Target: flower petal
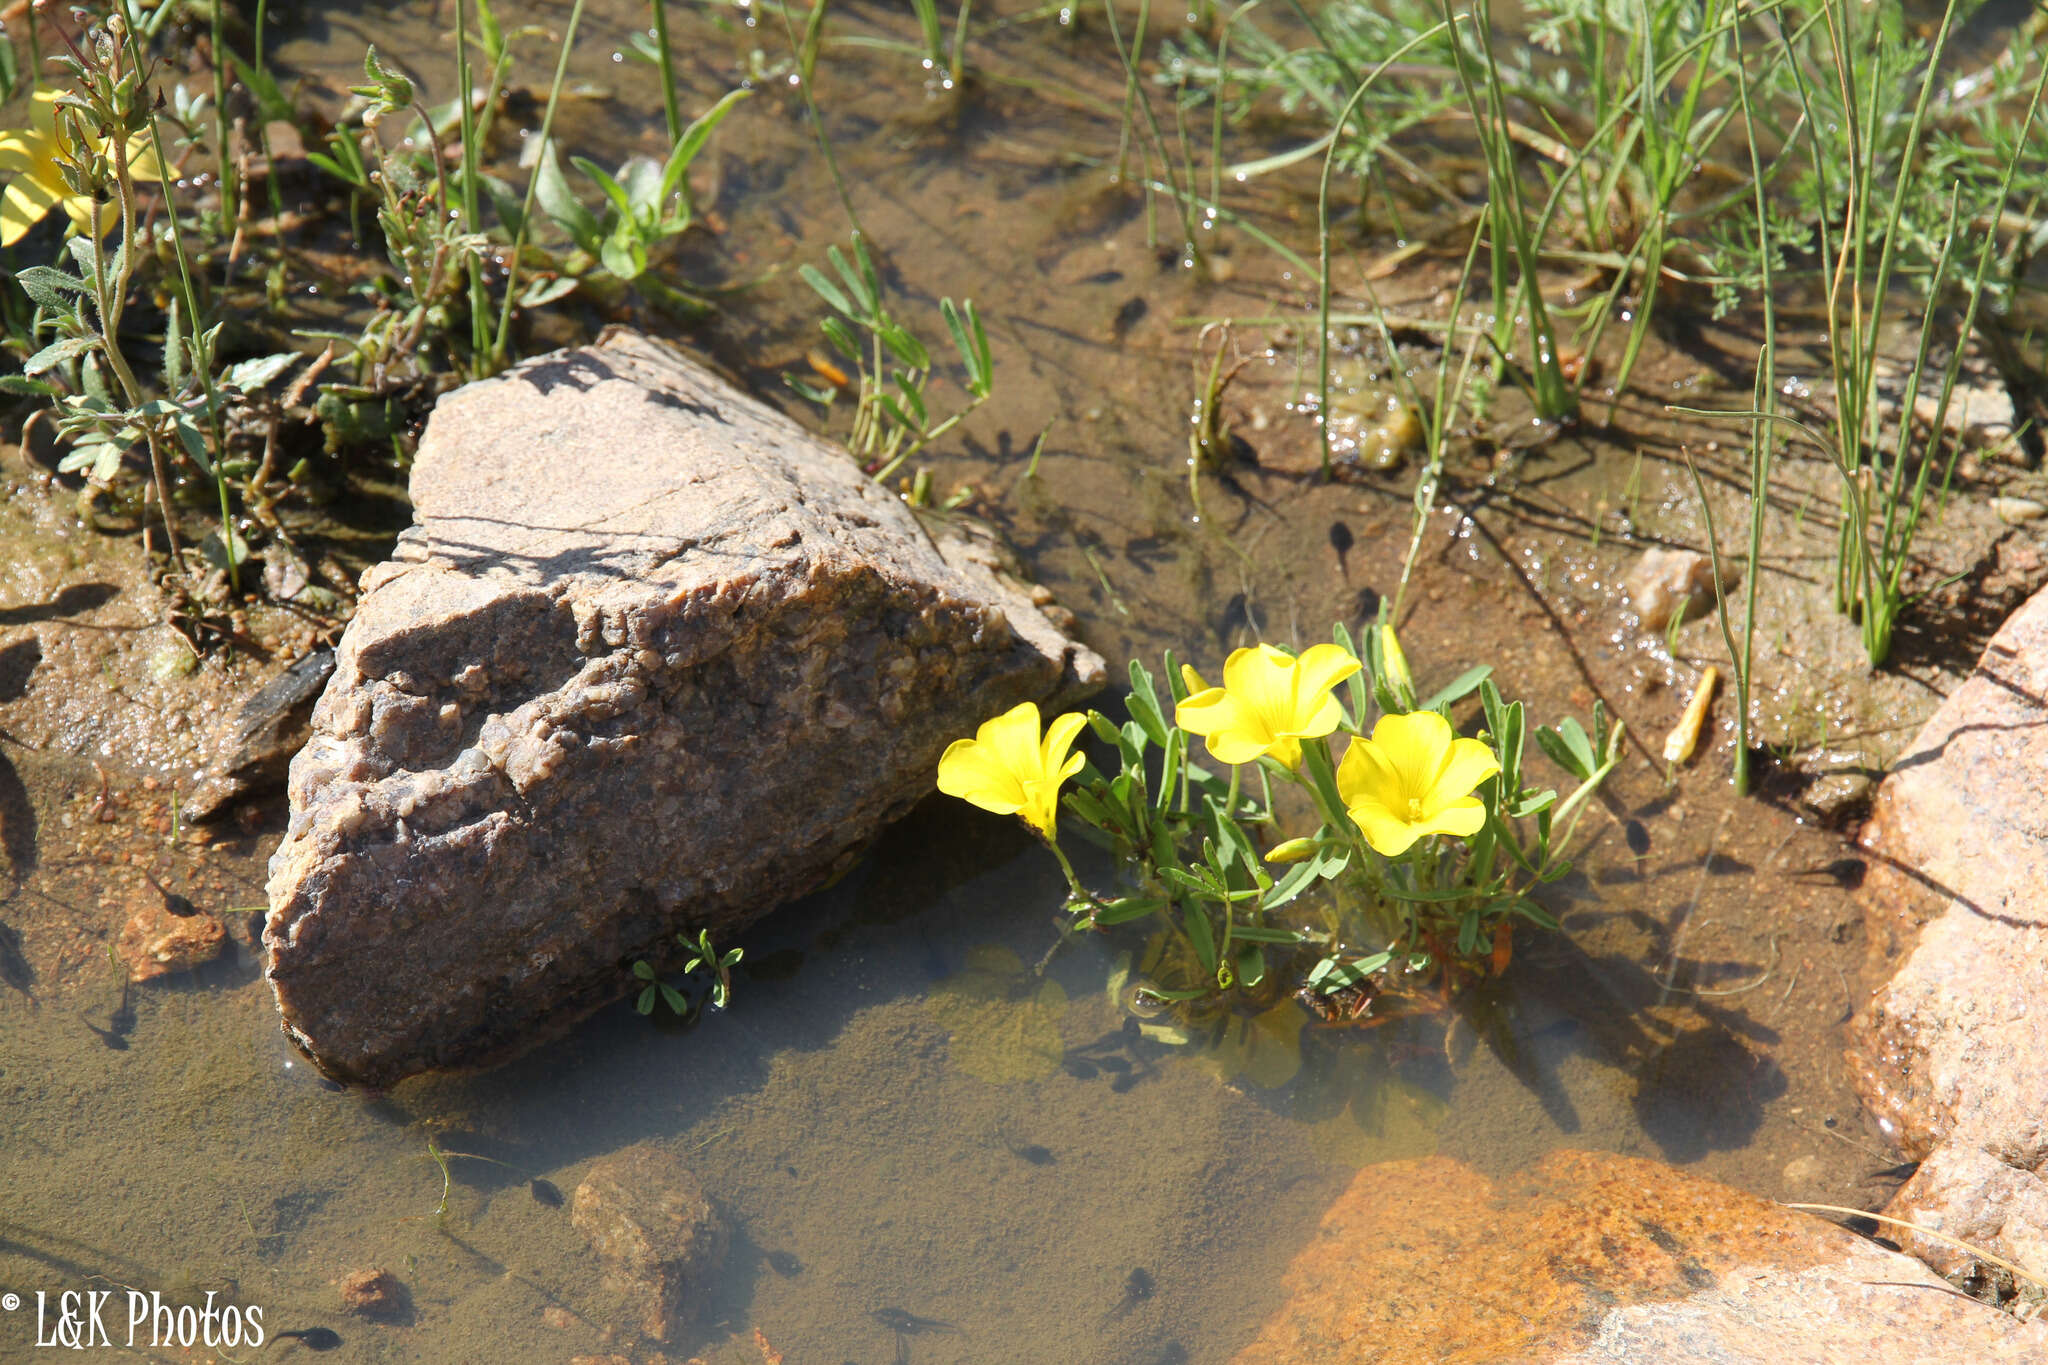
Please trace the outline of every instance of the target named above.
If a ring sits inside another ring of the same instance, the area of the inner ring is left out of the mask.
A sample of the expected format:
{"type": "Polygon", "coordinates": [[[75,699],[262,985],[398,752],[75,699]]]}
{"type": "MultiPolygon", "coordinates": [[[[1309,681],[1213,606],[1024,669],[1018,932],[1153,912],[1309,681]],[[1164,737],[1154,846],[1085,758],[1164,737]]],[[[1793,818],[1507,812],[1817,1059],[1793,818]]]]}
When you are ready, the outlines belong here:
{"type": "Polygon", "coordinates": [[[1340,798],[1349,806],[1371,800],[1391,810],[1405,810],[1407,797],[1401,786],[1399,774],[1390,767],[1371,741],[1363,738],[1353,738],[1338,766],[1335,779],[1340,798]]]}
{"type": "Polygon", "coordinates": [[[1176,709],[1175,722],[1183,729],[1206,738],[1210,753],[1220,762],[1235,765],[1254,761],[1272,745],[1274,738],[1250,711],[1239,696],[1225,688],[1212,688],[1185,699],[1176,709]]]}
{"type": "MultiPolygon", "coordinates": [[[[1303,653],[1297,663],[1297,707],[1308,712],[1321,704],[1318,699],[1335,701],[1325,696],[1336,686],[1357,673],[1361,667],[1360,662],[1349,652],[1334,644],[1317,644],[1303,653]]],[[[1309,736],[1329,733],[1329,730],[1304,730],[1297,732],[1309,736]]],[[[1334,719],[1330,728],[1335,729],[1334,719]]]]}
{"type": "Polygon", "coordinates": [[[1287,719],[1293,710],[1294,688],[1294,659],[1274,646],[1262,644],[1255,647],[1236,650],[1226,661],[1224,672],[1226,690],[1240,701],[1266,732],[1269,740],[1288,728],[1287,719]]]}
{"type": "Polygon", "coordinates": [[[1367,842],[1374,850],[1387,857],[1397,857],[1406,852],[1425,831],[1420,827],[1401,819],[1377,800],[1367,797],[1347,806],[1347,812],[1363,833],[1367,842]]]}
{"type": "Polygon", "coordinates": [[[1467,839],[1478,833],[1485,823],[1485,807],[1477,797],[1467,797],[1450,803],[1426,815],[1424,819],[1410,827],[1417,836],[1429,834],[1448,834],[1467,839]]]}
{"type": "Polygon", "coordinates": [[[1375,751],[1399,777],[1405,798],[1425,800],[1442,768],[1453,738],[1451,727],[1441,715],[1433,711],[1383,715],[1374,726],[1371,738],[1375,751]]]}
{"type": "Polygon", "coordinates": [[[53,164],[54,140],[32,131],[8,130],[0,133],[0,174],[40,173],[45,180],[55,179],[45,170],[53,164]]]}
{"type": "Polygon", "coordinates": [[[130,178],[141,181],[162,182],[162,168],[156,158],[151,136],[145,131],[132,135],[128,145],[128,166],[130,178]]]}
{"type": "Polygon", "coordinates": [[[1056,773],[1062,779],[1078,770],[1083,761],[1081,755],[1069,755],[1072,745],[1086,723],[1085,716],[1077,712],[1069,712],[1057,717],[1048,724],[1041,748],[1040,766],[1043,773],[1049,776],[1056,773]]]}
{"type": "Polygon", "coordinates": [[[62,92],[54,88],[46,86],[37,90],[34,94],[30,112],[30,125],[33,131],[46,135],[54,134],[57,104],[62,92]]]}
{"type": "Polygon", "coordinates": [[[36,179],[23,175],[12,181],[0,198],[0,246],[12,245],[59,203],[61,196],[36,179]]]}
{"type": "Polygon", "coordinates": [[[1012,774],[1018,784],[1042,774],[1040,716],[1036,703],[1027,701],[982,724],[977,731],[977,740],[989,748],[993,758],[1012,774]]]}
{"type": "Polygon", "coordinates": [[[991,747],[977,739],[960,739],[948,746],[937,766],[937,786],[941,792],[998,814],[1013,814],[1022,808],[1028,797],[1023,785],[1001,762],[991,747]]]}
{"type": "Polygon", "coordinates": [[[1445,757],[1443,766],[1424,801],[1425,810],[1434,813],[1460,798],[1468,797],[1484,781],[1500,773],[1500,765],[1492,749],[1480,740],[1461,737],[1453,741],[1445,757]]]}

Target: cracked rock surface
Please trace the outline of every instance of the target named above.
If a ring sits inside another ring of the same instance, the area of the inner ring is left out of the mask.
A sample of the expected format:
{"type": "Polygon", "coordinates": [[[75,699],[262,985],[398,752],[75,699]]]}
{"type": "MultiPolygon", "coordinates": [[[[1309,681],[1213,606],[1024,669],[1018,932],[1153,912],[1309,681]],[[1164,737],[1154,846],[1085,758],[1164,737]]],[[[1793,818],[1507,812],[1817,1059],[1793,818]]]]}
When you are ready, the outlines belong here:
{"type": "Polygon", "coordinates": [[[677,931],[708,928],[717,940],[840,873],[876,833],[928,791],[944,744],[1021,700],[1064,706],[1102,684],[1103,661],[1059,631],[983,542],[929,534],[901,501],[865,478],[850,458],[677,353],[634,333],[613,332],[592,346],[542,357],[445,397],[426,428],[411,479],[416,518],[389,562],[372,569],[290,778],[291,825],[269,868],[268,971],[288,1036],[330,1077],[379,1086],[425,1070],[491,1064],[544,1039],[628,991],[628,961],[674,965],[677,931]]]}

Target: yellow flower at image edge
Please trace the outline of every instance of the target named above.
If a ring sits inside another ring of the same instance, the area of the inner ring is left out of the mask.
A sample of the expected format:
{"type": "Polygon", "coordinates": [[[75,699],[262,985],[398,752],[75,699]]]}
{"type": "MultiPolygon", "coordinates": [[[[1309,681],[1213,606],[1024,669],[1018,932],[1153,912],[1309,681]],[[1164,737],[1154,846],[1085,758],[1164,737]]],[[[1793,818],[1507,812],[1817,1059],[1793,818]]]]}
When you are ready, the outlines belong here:
{"type": "Polygon", "coordinates": [[[1384,856],[1396,858],[1421,838],[1436,833],[1470,838],[1483,827],[1486,808],[1471,792],[1487,779],[1499,773],[1499,763],[1490,748],[1478,740],[1456,736],[1448,722],[1433,710],[1381,717],[1369,739],[1354,739],[1339,765],[1336,780],[1340,796],[1371,847],[1384,856]]]}
{"type": "MultiPolygon", "coordinates": [[[[1198,690],[1178,704],[1174,721],[1183,729],[1206,738],[1210,752],[1220,763],[1244,764],[1268,754],[1288,768],[1297,765],[1301,755],[1299,739],[1329,736],[1342,721],[1342,711],[1330,690],[1360,670],[1359,660],[1337,645],[1319,644],[1295,658],[1269,644],[1234,651],[1225,662],[1223,686],[1198,690]]],[[[1200,679],[1189,671],[1190,684],[1200,679]]]]}
{"type": "Polygon", "coordinates": [[[937,784],[940,791],[997,814],[1016,814],[1049,840],[1054,836],[1060,785],[1083,767],[1083,756],[1068,753],[1085,722],[1078,712],[1055,717],[1041,739],[1039,711],[1035,703],[1025,702],[980,726],[974,739],[957,740],[946,749],[938,765],[937,784]]]}
{"type": "MultiPolygon", "coordinates": [[[[61,208],[71,220],[73,232],[92,231],[96,238],[111,229],[120,212],[112,202],[96,205],[90,196],[74,193],[66,181],[57,155],[63,147],[56,127],[56,90],[38,90],[31,104],[30,128],[0,131],[0,175],[13,177],[0,197],[0,246],[12,245],[53,209],[61,208]]],[[[162,178],[146,132],[133,135],[128,144],[129,174],[135,180],[158,181],[162,178]]],[[[93,138],[92,152],[105,154],[107,141],[93,138]]]]}

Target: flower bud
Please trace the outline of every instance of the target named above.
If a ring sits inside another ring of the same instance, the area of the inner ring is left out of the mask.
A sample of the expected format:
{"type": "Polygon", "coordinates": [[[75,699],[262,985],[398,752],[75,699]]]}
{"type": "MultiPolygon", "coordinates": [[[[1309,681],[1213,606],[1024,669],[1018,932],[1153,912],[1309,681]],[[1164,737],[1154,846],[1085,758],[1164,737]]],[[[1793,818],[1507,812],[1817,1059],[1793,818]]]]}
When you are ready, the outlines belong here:
{"type": "Polygon", "coordinates": [[[1318,839],[1299,837],[1286,840],[1267,852],[1264,857],[1268,863],[1282,864],[1302,861],[1315,854],[1320,846],[1318,839]]]}
{"type": "Polygon", "coordinates": [[[1382,657],[1386,683],[1403,702],[1412,704],[1415,696],[1414,679],[1393,627],[1382,624],[1379,628],[1382,657]]]}

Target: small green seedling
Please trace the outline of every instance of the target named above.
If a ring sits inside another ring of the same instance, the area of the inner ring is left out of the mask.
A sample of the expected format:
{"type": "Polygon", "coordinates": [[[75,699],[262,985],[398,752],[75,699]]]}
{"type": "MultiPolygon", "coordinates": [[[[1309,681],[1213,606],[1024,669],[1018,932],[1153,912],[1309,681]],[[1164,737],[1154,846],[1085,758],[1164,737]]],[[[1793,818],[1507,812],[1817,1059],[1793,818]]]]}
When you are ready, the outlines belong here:
{"type": "MultiPolygon", "coordinates": [[[[676,941],[693,952],[682,968],[687,975],[707,971],[713,975],[709,996],[713,1008],[724,1009],[729,1002],[731,994],[731,969],[743,959],[743,948],[733,948],[720,955],[711,943],[708,930],[700,930],[695,941],[679,933],[676,941]]],[[[658,1001],[664,1001],[675,1015],[682,1016],[689,1012],[688,1000],[680,991],[662,981],[653,967],[643,959],[634,961],[632,968],[633,976],[644,984],[636,1000],[636,1012],[651,1016],[658,1001]]]]}

